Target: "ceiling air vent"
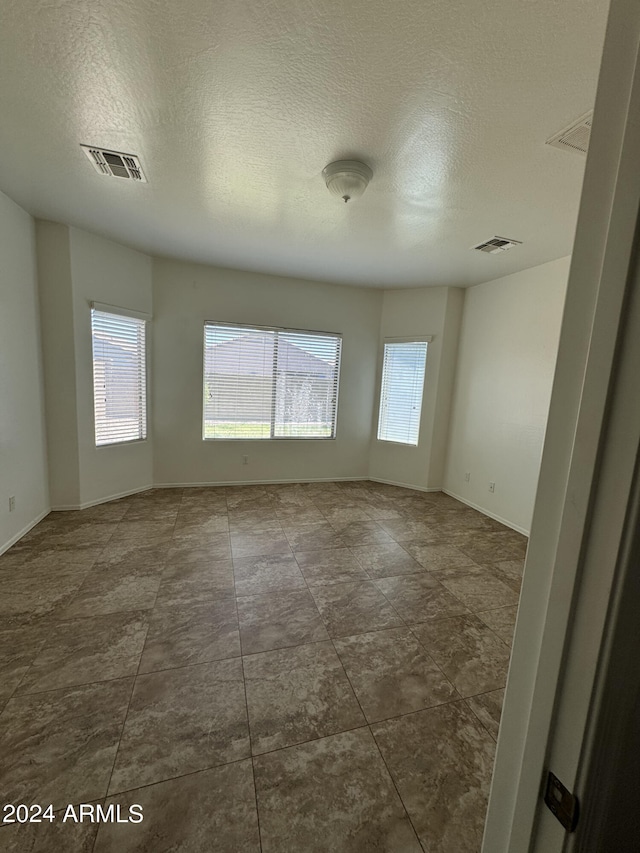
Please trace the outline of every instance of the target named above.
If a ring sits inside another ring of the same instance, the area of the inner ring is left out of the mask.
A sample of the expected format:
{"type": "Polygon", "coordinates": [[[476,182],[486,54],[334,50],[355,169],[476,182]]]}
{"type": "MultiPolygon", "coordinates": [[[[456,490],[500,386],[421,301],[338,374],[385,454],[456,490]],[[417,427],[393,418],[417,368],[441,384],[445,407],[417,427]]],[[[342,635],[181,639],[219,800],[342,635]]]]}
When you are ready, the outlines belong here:
{"type": "Polygon", "coordinates": [[[475,250],[486,253],[495,254],[507,251],[523,243],[520,241],[496,236],[471,248],[475,250]]]}
{"type": "Polygon", "coordinates": [[[592,124],[593,111],[589,111],[568,127],[553,136],[545,143],[550,146],[583,154],[587,153],[588,149],[592,124]]]}
{"type": "Polygon", "coordinates": [[[80,146],[96,170],[99,174],[143,182],[147,182],[139,158],[135,155],[84,145],[80,146]]]}

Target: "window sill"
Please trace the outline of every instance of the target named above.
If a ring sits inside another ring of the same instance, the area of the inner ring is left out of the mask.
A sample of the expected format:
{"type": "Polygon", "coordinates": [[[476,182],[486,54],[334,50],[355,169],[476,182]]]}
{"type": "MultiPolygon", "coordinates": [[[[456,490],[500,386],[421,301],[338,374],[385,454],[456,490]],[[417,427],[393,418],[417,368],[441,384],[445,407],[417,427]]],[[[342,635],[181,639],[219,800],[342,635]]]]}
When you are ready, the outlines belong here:
{"type": "Polygon", "coordinates": [[[249,438],[240,438],[234,437],[216,438],[202,437],[203,442],[243,442],[241,443],[251,442],[266,443],[271,442],[294,441],[336,441],[336,436],[321,437],[317,436],[307,437],[301,437],[284,436],[280,437],[257,438],[253,437],[249,438]]]}
{"type": "Polygon", "coordinates": [[[141,439],[135,439],[123,441],[105,443],[103,444],[95,444],[94,447],[95,449],[100,450],[107,448],[127,446],[138,444],[145,444],[149,440],[148,437],[141,439]]]}

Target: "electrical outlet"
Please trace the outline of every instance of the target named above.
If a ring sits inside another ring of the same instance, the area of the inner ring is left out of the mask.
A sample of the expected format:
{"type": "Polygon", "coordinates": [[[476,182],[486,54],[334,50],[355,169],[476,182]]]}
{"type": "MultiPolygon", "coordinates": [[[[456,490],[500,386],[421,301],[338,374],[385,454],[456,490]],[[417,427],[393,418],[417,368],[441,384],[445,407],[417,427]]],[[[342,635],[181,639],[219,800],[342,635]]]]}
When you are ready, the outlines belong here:
{"type": "Polygon", "coordinates": [[[249,459],[248,455],[243,455],[242,458],[242,464],[244,465],[248,465],[249,463],[249,459]]]}
{"type": "Polygon", "coordinates": [[[466,472],[464,477],[465,481],[466,482],[470,482],[470,472],[466,472]]]}
{"type": "Polygon", "coordinates": [[[15,496],[10,496],[9,499],[9,511],[11,512],[15,510],[15,496]]]}
{"type": "Polygon", "coordinates": [[[494,493],[495,491],[495,482],[490,482],[489,485],[489,492],[494,493]]]}

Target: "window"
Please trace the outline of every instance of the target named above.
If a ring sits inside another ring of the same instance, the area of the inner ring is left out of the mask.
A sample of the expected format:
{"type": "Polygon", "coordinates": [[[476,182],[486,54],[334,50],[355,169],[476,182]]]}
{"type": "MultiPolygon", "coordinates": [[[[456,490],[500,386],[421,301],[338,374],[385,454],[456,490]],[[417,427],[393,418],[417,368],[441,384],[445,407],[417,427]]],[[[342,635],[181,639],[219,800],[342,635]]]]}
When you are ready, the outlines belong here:
{"type": "Polygon", "coordinates": [[[247,327],[206,323],[204,333],[204,376],[203,439],[331,439],[335,437],[341,344],[340,335],[271,328],[247,327]]]}
{"type": "Polygon", "coordinates": [[[146,439],[147,433],[146,392],[146,345],[145,341],[146,321],[142,317],[99,310],[94,304],[91,311],[95,430],[96,446],[146,439]]]}
{"type": "Polygon", "coordinates": [[[385,343],[378,430],[377,439],[417,446],[418,441],[427,351],[427,340],[385,343]]]}

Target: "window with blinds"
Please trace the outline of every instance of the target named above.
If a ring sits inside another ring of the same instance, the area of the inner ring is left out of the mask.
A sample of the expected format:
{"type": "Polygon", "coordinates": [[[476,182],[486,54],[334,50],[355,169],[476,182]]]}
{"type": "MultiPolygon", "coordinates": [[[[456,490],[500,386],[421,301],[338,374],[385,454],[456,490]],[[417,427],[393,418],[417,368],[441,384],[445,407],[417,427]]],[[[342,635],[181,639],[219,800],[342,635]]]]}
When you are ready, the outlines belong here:
{"type": "Polygon", "coordinates": [[[341,346],[341,335],[272,328],[248,327],[207,323],[204,330],[203,439],[330,439],[335,438],[341,346]]]}
{"type": "Polygon", "coordinates": [[[145,320],[91,308],[95,431],[96,446],[127,442],[145,439],[147,435],[145,320]]]}
{"type": "Polygon", "coordinates": [[[427,341],[400,342],[384,343],[384,353],[378,430],[377,439],[411,445],[418,444],[427,350],[427,341]]]}

